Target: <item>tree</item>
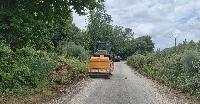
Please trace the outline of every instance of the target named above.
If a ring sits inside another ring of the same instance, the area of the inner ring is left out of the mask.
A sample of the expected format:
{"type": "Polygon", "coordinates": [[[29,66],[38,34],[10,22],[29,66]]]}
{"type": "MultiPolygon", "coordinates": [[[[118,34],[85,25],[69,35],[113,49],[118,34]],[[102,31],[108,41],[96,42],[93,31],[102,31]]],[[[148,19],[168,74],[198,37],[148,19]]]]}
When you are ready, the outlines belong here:
{"type": "Polygon", "coordinates": [[[127,53],[125,52],[127,48],[128,46],[129,48],[129,44],[130,42],[128,38],[129,38],[124,30],[125,29],[121,26],[113,26],[112,34],[112,38],[111,39],[113,44],[114,50],[113,50],[115,55],[120,56],[123,58],[126,58],[127,57],[127,53]]]}
{"type": "Polygon", "coordinates": [[[131,31],[133,30],[129,28],[125,28],[125,34],[128,40],[129,39],[130,40],[134,38],[134,32],[131,31]]]}
{"type": "Polygon", "coordinates": [[[107,14],[105,10],[104,11],[104,7],[100,8],[95,8],[95,9],[90,11],[89,13],[89,17],[87,29],[89,36],[90,40],[89,42],[90,48],[88,49],[93,50],[93,46],[96,41],[109,41],[111,39],[112,25],[111,27],[110,23],[112,20],[111,21],[111,16],[107,14]]]}
{"type": "Polygon", "coordinates": [[[50,0],[31,0],[27,1],[21,0],[1,0],[0,3],[0,40],[6,40],[7,44],[9,44],[11,48],[11,49],[15,50],[16,48],[20,48],[28,46],[37,48],[38,49],[46,49],[51,47],[51,40],[48,35],[49,31],[52,27],[66,25],[65,21],[70,20],[68,21],[72,20],[72,18],[71,13],[74,9],[77,13],[82,15],[85,14],[85,9],[92,9],[95,7],[101,7],[100,1],[101,2],[103,2],[103,0],[99,0],[97,3],[96,0],[58,0],[54,1],[50,0]]]}
{"type": "Polygon", "coordinates": [[[193,49],[195,49],[195,44],[196,44],[192,39],[187,45],[188,50],[193,49]]]}
{"type": "Polygon", "coordinates": [[[78,45],[82,44],[83,39],[84,37],[81,30],[73,23],[72,22],[72,21],[67,20],[66,23],[62,24],[58,23],[56,24],[50,29],[48,34],[52,42],[54,47],[57,47],[59,42],[62,41],[74,42],[74,43],[78,45]]]}
{"type": "Polygon", "coordinates": [[[132,49],[128,49],[132,51],[130,52],[134,52],[132,53],[137,52],[140,54],[144,54],[144,55],[148,52],[153,52],[154,50],[154,45],[153,41],[152,41],[150,36],[146,35],[148,36],[142,36],[137,38],[133,40],[132,45],[132,47],[129,47],[132,49]]]}
{"type": "Polygon", "coordinates": [[[113,54],[115,55],[119,55],[127,57],[127,55],[123,55],[123,54],[126,49],[126,48],[129,44],[130,40],[134,39],[133,38],[133,34],[135,33],[132,33],[132,29],[128,28],[125,28],[125,29],[121,26],[115,26],[110,24],[112,21],[111,16],[105,12],[104,8],[98,8],[91,11],[90,10],[89,20],[87,28],[89,39],[90,37],[89,46],[91,51],[93,50],[93,46],[96,41],[111,41],[113,46],[113,54]]]}

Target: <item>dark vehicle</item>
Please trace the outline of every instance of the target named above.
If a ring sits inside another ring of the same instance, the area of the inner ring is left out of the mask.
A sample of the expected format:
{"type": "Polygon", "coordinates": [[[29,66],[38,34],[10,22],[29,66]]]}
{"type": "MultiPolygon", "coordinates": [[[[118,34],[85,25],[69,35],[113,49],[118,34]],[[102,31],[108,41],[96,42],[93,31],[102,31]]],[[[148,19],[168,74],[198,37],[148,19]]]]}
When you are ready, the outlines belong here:
{"type": "Polygon", "coordinates": [[[115,56],[114,61],[115,62],[120,62],[120,58],[121,60],[120,56],[115,56]]]}

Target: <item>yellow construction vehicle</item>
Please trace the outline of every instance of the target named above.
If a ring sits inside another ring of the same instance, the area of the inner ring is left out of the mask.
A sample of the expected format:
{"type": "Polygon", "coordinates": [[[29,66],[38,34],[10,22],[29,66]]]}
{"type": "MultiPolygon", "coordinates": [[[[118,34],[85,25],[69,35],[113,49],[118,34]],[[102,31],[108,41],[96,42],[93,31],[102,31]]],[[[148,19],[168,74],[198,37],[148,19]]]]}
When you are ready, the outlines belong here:
{"type": "Polygon", "coordinates": [[[88,69],[88,74],[91,78],[96,77],[102,77],[110,79],[110,74],[111,76],[114,69],[114,64],[112,60],[113,59],[112,52],[112,47],[111,42],[108,41],[106,42],[99,41],[95,43],[94,50],[94,56],[90,58],[90,61],[88,69]]]}

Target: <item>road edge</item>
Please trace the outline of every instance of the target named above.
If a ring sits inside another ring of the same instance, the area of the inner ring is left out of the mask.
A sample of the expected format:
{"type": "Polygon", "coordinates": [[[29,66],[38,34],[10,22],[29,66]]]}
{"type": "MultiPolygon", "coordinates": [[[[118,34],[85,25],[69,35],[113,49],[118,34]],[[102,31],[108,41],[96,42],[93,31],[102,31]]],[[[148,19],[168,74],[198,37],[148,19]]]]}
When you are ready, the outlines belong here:
{"type": "Polygon", "coordinates": [[[139,77],[145,85],[148,86],[148,87],[151,92],[156,98],[159,102],[161,104],[200,104],[200,101],[199,101],[192,96],[191,96],[188,94],[183,93],[180,91],[175,90],[172,88],[168,86],[167,86],[160,82],[156,80],[142,74],[137,70],[134,68],[133,68],[125,63],[133,72],[137,77],[138,75],[138,79],[139,77]]]}

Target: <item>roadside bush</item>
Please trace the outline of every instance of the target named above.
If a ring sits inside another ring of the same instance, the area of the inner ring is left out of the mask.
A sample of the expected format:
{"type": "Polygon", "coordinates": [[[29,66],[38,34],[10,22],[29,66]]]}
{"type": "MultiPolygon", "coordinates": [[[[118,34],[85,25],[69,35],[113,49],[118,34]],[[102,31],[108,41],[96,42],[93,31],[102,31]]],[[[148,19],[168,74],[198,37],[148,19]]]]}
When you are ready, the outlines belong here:
{"type": "Polygon", "coordinates": [[[200,73],[200,60],[199,62],[200,58],[199,59],[200,54],[196,51],[191,50],[187,51],[186,51],[181,54],[180,53],[178,54],[173,53],[166,56],[162,56],[162,52],[158,54],[159,53],[152,53],[148,54],[145,56],[138,54],[128,57],[127,64],[135,68],[141,72],[143,74],[157,80],[158,81],[163,83],[175,89],[177,89],[195,96],[200,99],[200,73]]]}
{"type": "MultiPolygon", "coordinates": [[[[57,75],[59,76],[54,79],[60,82],[64,80],[64,84],[68,84],[72,82],[77,78],[81,77],[82,78],[84,77],[87,71],[87,69],[88,63],[86,62],[81,61],[76,58],[72,57],[67,57],[63,55],[59,55],[56,53],[38,50],[36,50],[30,47],[23,48],[21,49],[17,49],[14,53],[10,48],[10,47],[2,42],[1,41],[0,48],[0,57],[1,55],[0,64],[0,96],[1,94],[0,104],[4,99],[12,97],[20,97],[35,93],[42,93],[51,89],[52,82],[52,78],[50,74],[55,68],[57,64],[63,65],[68,67],[67,68],[68,72],[62,76],[63,75],[59,74],[57,75]]],[[[81,53],[87,55],[87,54],[86,50],[85,53],[81,53]]]]}
{"type": "MultiPolygon", "coordinates": [[[[60,86],[67,85],[73,83],[76,79],[76,81],[81,79],[85,78],[87,70],[88,64],[89,63],[85,63],[73,57],[72,57],[68,59],[67,60],[67,64],[57,63],[54,69],[54,70],[51,71],[49,75],[50,78],[52,83],[50,84],[53,85],[52,88],[61,91],[60,86]]],[[[64,90],[66,89],[61,88],[64,90]]]]}
{"type": "Polygon", "coordinates": [[[87,52],[82,46],[78,45],[77,45],[73,42],[62,41],[59,45],[57,49],[58,53],[60,53],[60,55],[65,55],[67,57],[72,56],[77,58],[79,56],[81,61],[85,60],[89,60],[90,55],[88,50],[87,52]]]}
{"type": "Polygon", "coordinates": [[[10,48],[10,47],[2,42],[0,44],[0,57],[1,55],[0,64],[0,90],[2,95],[6,95],[8,93],[13,93],[10,91],[10,87],[12,90],[12,88],[16,88],[20,86],[20,83],[23,83],[23,79],[19,76],[15,75],[15,73],[22,74],[24,74],[28,72],[28,69],[25,67],[23,67],[17,66],[17,61],[12,59],[14,55],[14,53],[10,48]],[[20,80],[15,80],[18,79],[20,80]]]}
{"type": "Polygon", "coordinates": [[[78,77],[82,77],[85,76],[86,72],[87,74],[88,64],[89,63],[85,63],[78,61],[80,60],[74,59],[68,59],[68,63],[69,63],[73,66],[71,71],[67,76],[67,82],[65,83],[70,83],[75,79],[78,77]]]}
{"type": "Polygon", "coordinates": [[[133,55],[129,57],[128,57],[127,61],[128,59],[127,64],[128,64],[137,69],[139,69],[143,67],[145,60],[144,62],[145,58],[144,60],[145,57],[144,56],[140,54],[135,54],[137,55],[133,55]]]}
{"type": "MultiPolygon", "coordinates": [[[[2,96],[6,97],[11,96],[15,96],[19,95],[23,93],[30,93],[28,89],[35,89],[39,88],[39,90],[46,89],[47,89],[48,86],[45,85],[46,88],[41,88],[41,81],[46,81],[47,84],[48,78],[48,73],[53,67],[53,62],[54,62],[48,55],[45,51],[37,51],[33,49],[29,48],[23,48],[21,49],[16,51],[15,53],[11,51],[6,51],[11,53],[5,53],[4,51],[4,54],[7,54],[7,57],[2,57],[1,60],[0,65],[1,73],[0,71],[1,79],[0,86],[1,84],[1,92],[2,96]]],[[[22,94],[25,95],[27,94],[22,94]]]]}
{"type": "Polygon", "coordinates": [[[183,64],[184,68],[187,73],[187,75],[192,76],[196,75],[198,72],[198,70],[193,67],[193,63],[198,63],[199,59],[200,60],[198,51],[189,50],[185,52],[183,56],[184,56],[183,59],[183,64]]]}

